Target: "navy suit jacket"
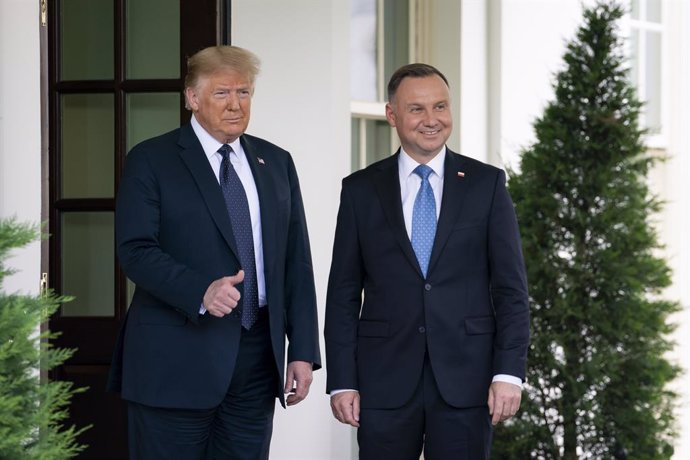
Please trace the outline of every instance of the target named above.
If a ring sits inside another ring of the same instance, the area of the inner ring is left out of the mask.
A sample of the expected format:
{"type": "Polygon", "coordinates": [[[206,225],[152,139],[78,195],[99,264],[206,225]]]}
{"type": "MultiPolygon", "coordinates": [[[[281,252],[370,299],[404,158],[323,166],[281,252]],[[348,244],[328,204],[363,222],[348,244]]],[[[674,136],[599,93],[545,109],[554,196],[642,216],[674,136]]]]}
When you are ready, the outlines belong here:
{"type": "Polygon", "coordinates": [[[510,374],[524,379],[529,333],[528,292],[519,234],[513,205],[505,186],[505,175],[502,170],[446,150],[441,210],[426,279],[422,274],[405,228],[398,172],[398,153],[344,179],[342,189],[327,296],[325,337],[328,374],[327,389],[358,389],[362,408],[395,408],[407,403],[418,384],[427,351],[442,396],[449,405],[462,408],[486,405],[489,387],[494,374],[510,374]]]}
{"type": "MultiPolygon", "coordinates": [[[[187,408],[212,408],[223,399],[232,376],[237,355],[241,328],[239,314],[235,312],[222,318],[198,314],[204,294],[213,280],[236,274],[240,266],[227,208],[218,181],[190,124],[137,145],[128,155],[117,198],[116,213],[117,254],[124,272],[137,286],[114,353],[109,382],[110,389],[121,392],[124,399],[156,407],[187,408]]],[[[264,140],[244,134],[241,141],[255,180],[260,203],[266,287],[272,346],[275,362],[266,364],[277,368],[280,382],[284,381],[285,337],[290,341],[286,359],[313,362],[315,370],[320,367],[315,291],[309,243],[299,183],[293,162],[288,152],[264,140]]],[[[282,386],[275,390],[284,405],[282,386]]]]}

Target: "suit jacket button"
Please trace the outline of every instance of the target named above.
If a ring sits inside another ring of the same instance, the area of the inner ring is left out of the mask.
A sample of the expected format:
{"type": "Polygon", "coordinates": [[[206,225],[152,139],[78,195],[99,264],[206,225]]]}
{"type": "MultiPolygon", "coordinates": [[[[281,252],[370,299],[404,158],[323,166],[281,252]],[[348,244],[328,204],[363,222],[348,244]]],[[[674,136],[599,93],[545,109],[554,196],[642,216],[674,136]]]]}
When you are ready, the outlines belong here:
{"type": "Polygon", "coordinates": [[[431,284],[427,283],[428,284],[425,284],[424,288],[426,291],[430,291],[432,287],[431,284]]]}
{"type": "Polygon", "coordinates": [[[424,326],[420,326],[418,329],[419,332],[421,333],[425,333],[425,328],[424,326]]]}

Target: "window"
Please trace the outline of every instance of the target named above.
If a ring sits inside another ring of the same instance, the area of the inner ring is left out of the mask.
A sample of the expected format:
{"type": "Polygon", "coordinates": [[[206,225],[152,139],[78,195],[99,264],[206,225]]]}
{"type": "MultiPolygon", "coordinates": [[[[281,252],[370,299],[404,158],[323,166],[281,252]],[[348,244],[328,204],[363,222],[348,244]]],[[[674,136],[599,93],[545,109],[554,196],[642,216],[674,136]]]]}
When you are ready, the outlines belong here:
{"type": "Polygon", "coordinates": [[[636,86],[640,100],[644,102],[640,124],[648,130],[648,143],[654,146],[659,146],[663,141],[663,112],[664,108],[662,88],[662,48],[663,40],[662,9],[661,0],[631,0],[630,24],[631,82],[636,86]]]}
{"type": "Polygon", "coordinates": [[[414,56],[411,30],[412,18],[414,14],[414,0],[403,1],[395,0],[352,0],[351,9],[351,41],[350,46],[352,137],[352,170],[360,169],[391,154],[397,142],[397,138],[385,119],[386,84],[388,79],[394,70],[403,65],[412,61],[414,56]]]}

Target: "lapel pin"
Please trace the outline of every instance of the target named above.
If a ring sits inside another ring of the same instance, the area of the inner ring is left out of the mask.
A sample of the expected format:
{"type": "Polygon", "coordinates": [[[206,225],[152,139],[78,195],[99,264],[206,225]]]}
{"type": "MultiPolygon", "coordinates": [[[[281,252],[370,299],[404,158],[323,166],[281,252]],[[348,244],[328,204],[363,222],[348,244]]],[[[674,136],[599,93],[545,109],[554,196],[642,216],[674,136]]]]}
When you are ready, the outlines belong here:
{"type": "Polygon", "coordinates": [[[461,171],[458,171],[457,174],[457,176],[462,178],[465,177],[465,173],[461,171]]]}
{"type": "Polygon", "coordinates": [[[265,165],[265,161],[262,158],[258,157],[257,156],[258,163],[262,165],[265,165]]]}

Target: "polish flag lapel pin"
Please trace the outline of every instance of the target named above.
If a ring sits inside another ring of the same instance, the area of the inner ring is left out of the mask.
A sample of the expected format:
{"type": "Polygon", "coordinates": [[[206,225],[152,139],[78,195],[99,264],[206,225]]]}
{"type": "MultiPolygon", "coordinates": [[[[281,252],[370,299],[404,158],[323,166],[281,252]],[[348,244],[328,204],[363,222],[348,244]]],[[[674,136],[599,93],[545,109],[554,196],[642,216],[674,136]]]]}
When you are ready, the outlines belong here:
{"type": "Polygon", "coordinates": [[[265,165],[265,161],[260,157],[257,157],[257,160],[260,165],[265,165]]]}
{"type": "Polygon", "coordinates": [[[462,171],[458,171],[457,174],[458,177],[463,178],[465,177],[465,173],[462,171]]]}

